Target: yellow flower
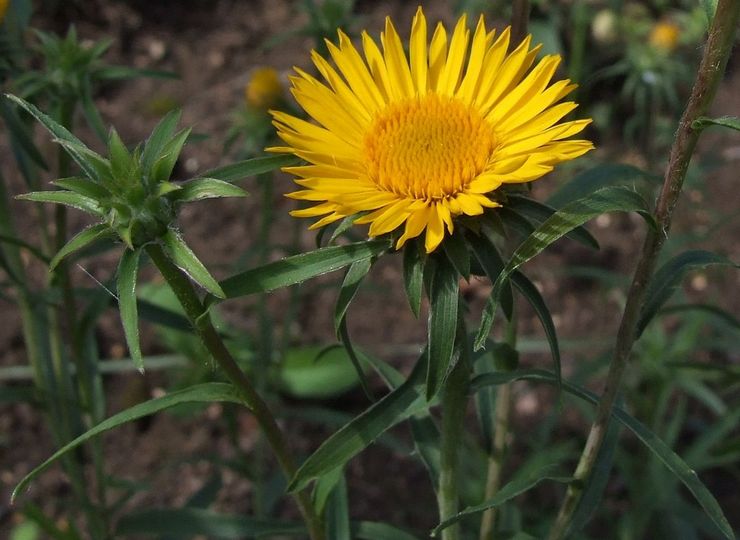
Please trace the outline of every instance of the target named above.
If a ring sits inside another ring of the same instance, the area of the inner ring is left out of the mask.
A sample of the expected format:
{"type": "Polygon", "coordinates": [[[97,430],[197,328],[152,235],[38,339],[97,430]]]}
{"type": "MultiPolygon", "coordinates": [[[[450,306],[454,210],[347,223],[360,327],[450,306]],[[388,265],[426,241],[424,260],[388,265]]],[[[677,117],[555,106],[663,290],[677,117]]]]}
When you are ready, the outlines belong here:
{"type": "Polygon", "coordinates": [[[0,23],[1,25],[5,17],[9,4],[9,0],[0,0],[0,23]]]}
{"type": "Polygon", "coordinates": [[[278,104],[282,96],[283,88],[278,73],[274,68],[268,67],[262,67],[254,70],[245,88],[245,98],[248,105],[253,108],[262,110],[266,110],[278,104]]]}
{"type": "Polygon", "coordinates": [[[453,229],[455,216],[475,216],[500,205],[494,191],[505,183],[528,183],[551,171],[556,164],[579,156],[594,148],[589,140],[563,140],[583,130],[590,120],[558,122],[577,107],[573,101],[554,105],[577,86],[565,80],[549,84],[560,61],[559,56],[546,56],[530,71],[540,47],[530,48],[531,35],[509,55],[510,29],[505,29],[496,40],[481,17],[471,39],[464,15],[460,18],[449,40],[443,24],[438,24],[428,44],[426,19],[420,7],[413,20],[409,47],[410,63],[391,20],[387,18],[380,49],[365,31],[362,36],[363,58],[344,33],[339,31],[339,46],[326,42],[336,68],[314,51],[311,58],[328,85],[296,67],[298,75],[291,78],[293,95],[317,125],[278,111],[272,112],[278,133],[287,146],[269,148],[274,152],[294,153],[309,164],[284,169],[301,178],[295,182],[306,189],[288,194],[291,198],[319,203],[309,208],[290,212],[297,217],[322,217],[310,227],[316,228],[357,213],[366,213],[354,223],[370,225],[369,236],[376,237],[405,226],[396,247],[425,232],[425,251],[433,252],[453,229]]]}
{"type": "Polygon", "coordinates": [[[668,53],[672,52],[677,46],[680,33],[680,28],[674,23],[670,21],[662,21],[655,24],[650,32],[649,39],[650,44],[655,48],[668,53]]]}

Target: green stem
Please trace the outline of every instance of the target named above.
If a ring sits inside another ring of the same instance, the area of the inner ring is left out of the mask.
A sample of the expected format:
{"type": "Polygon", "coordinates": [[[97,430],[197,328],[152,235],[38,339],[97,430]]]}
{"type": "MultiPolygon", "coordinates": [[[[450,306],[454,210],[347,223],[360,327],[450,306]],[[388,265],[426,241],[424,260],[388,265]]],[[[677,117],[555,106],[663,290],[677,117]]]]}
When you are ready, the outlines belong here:
{"type": "Polygon", "coordinates": [[[636,336],[636,326],[647,286],[654,271],[659,254],[670,229],[673,211],[678,200],[690,161],[700,133],[692,128],[692,123],[698,118],[707,114],[725,69],[731,51],[734,36],[740,16],[740,0],[719,0],[692,92],[679,124],[664,177],[664,182],[657,201],[655,215],[657,227],[648,231],[628,295],[604,389],[585,445],[574,475],[575,480],[569,487],[565,498],[549,536],[549,540],[559,540],[566,537],[571,521],[580,501],[584,485],[591,472],[606,434],[608,423],[621,382],[636,336]]]}
{"type": "MultiPolygon", "coordinates": [[[[296,471],[296,467],[288,448],[282,432],[268,406],[254,388],[252,384],[235,361],[212,324],[211,319],[186,274],[171,261],[159,244],[148,244],[146,251],[175,294],[199,337],[214,359],[239,391],[245,404],[255,416],[283,471],[288,479],[292,478],[296,471]]],[[[308,494],[304,490],[294,496],[308,528],[312,540],[324,540],[323,526],[316,515],[308,494]]]]}
{"type": "MultiPolygon", "coordinates": [[[[497,390],[494,410],[492,451],[488,461],[488,469],[484,500],[489,500],[497,494],[501,485],[502,473],[509,433],[510,414],[512,403],[512,384],[503,384],[497,390]]],[[[495,525],[497,513],[495,507],[483,512],[480,533],[480,540],[493,540],[495,532],[495,525]]],[[[516,313],[513,312],[506,331],[506,343],[516,349],[517,325],[516,313]]]]}
{"type": "MultiPolygon", "coordinates": [[[[462,340],[460,359],[448,377],[442,395],[441,453],[438,495],[437,493],[440,522],[447,520],[459,512],[459,450],[462,444],[464,433],[464,420],[468,398],[468,391],[471,367],[469,359],[466,330],[464,325],[461,321],[456,340],[462,340]]],[[[460,535],[459,523],[455,523],[442,531],[441,540],[460,540],[460,535]]]]}

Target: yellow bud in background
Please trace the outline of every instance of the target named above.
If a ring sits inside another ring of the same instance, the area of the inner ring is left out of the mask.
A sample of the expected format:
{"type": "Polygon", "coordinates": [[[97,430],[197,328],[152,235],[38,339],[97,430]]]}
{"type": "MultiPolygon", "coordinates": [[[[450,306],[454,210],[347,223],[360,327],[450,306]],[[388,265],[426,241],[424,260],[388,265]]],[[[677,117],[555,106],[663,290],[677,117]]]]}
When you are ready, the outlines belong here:
{"type": "Polygon", "coordinates": [[[9,1],[11,0],[0,0],[0,24],[2,23],[5,17],[7,10],[9,6],[9,1]]]}
{"type": "Polygon", "coordinates": [[[649,36],[649,42],[651,46],[666,53],[672,52],[677,47],[680,31],[678,25],[670,21],[662,21],[655,24],[652,29],[649,36]]]}
{"type": "Polygon", "coordinates": [[[262,67],[253,70],[250,79],[245,88],[245,98],[249,107],[256,109],[266,110],[278,104],[282,98],[283,92],[283,86],[280,80],[278,72],[274,68],[268,67],[262,67]]]}

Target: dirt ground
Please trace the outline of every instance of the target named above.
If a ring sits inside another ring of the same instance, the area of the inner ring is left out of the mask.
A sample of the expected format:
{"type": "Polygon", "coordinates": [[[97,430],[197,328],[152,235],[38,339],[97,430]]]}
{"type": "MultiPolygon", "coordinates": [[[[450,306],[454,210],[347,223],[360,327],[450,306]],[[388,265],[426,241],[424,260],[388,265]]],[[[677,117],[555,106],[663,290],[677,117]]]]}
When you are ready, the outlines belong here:
{"type": "MultiPolygon", "coordinates": [[[[256,66],[273,66],[286,76],[294,65],[307,66],[311,40],[295,36],[270,48],[262,47],[267,38],[303,23],[289,1],[190,0],[184,8],[175,0],[117,2],[97,0],[73,3],[58,12],[54,20],[42,12],[35,18],[40,27],[61,32],[73,20],[80,35],[93,40],[108,36],[115,40],[108,58],[112,63],[175,71],[180,80],[143,79],[106,87],[96,99],[104,119],[116,126],[124,141],[142,140],[157,121],[159,108],[171,103],[183,106],[183,123],[210,137],[185,149],[178,171],[185,177],[235,159],[222,153],[223,137],[230,127],[232,111],[242,105],[244,84],[256,66]]],[[[234,454],[222,421],[223,407],[214,405],[193,416],[157,415],[151,422],[129,425],[105,436],[106,465],[111,474],[134,481],[147,479],[153,487],[134,498],[126,508],[174,507],[183,503],[217,471],[208,461],[179,459],[214,453],[226,459],[234,454]]],[[[590,252],[571,242],[561,242],[526,268],[548,302],[563,343],[586,336],[607,345],[617,326],[623,294],[619,289],[607,290],[589,278],[563,278],[553,270],[572,264],[587,264],[629,275],[641,243],[644,227],[639,217],[610,215],[588,226],[603,246],[599,253],[590,252]]],[[[412,458],[376,445],[351,462],[349,473],[353,519],[381,520],[422,530],[435,526],[435,504],[424,469],[412,458]]],[[[406,306],[398,257],[387,257],[377,265],[350,312],[350,329],[359,344],[407,370],[413,349],[425,340],[426,318],[414,319],[406,306]]],[[[701,248],[716,250],[734,260],[740,260],[740,221],[737,214],[737,170],[740,165],[740,141],[736,135],[718,130],[703,138],[702,153],[722,156],[724,164],[710,173],[704,185],[690,185],[678,211],[673,233],[680,234],[710,226],[715,215],[731,216],[701,248]]],[[[235,199],[189,205],[181,215],[181,228],[191,246],[218,278],[232,273],[235,255],[254,247],[260,214],[256,183],[249,180],[241,184],[255,195],[245,200],[235,199]]],[[[53,450],[40,413],[27,404],[0,407],[0,537],[6,537],[17,517],[8,503],[10,490],[24,474],[53,450]]],[[[295,341],[308,344],[333,342],[332,319],[335,288],[310,286],[302,288],[299,315],[290,333],[295,341]]],[[[112,414],[167,387],[168,375],[157,371],[107,377],[108,412],[112,414]]],[[[711,272],[711,281],[689,280],[685,286],[687,294],[740,315],[740,273],[711,272]]],[[[0,299],[0,367],[26,364],[19,317],[14,306],[0,299]]],[[[384,16],[390,14],[405,36],[417,2],[360,1],[361,26],[378,35],[384,16]]],[[[550,407],[551,394],[523,386],[518,389],[513,429],[524,430],[538,422],[550,407]]],[[[28,496],[52,515],[59,516],[60,498],[70,490],[59,468],[52,468],[35,482],[28,496]]],[[[230,470],[221,473],[223,485],[215,508],[227,512],[244,512],[250,484],[230,470]]],[[[293,220],[286,214],[293,204],[282,196],[292,183],[282,176],[275,182],[273,244],[279,245],[292,235],[293,220]]],[[[740,107],[740,55],[735,55],[714,107],[718,114],[736,114],[740,107]]],[[[288,418],[285,426],[297,451],[308,454],[330,432],[325,428],[288,418]]],[[[98,337],[103,357],[118,358],[126,353],[116,313],[110,313],[103,319],[98,337]]],[[[257,325],[252,303],[229,305],[223,315],[236,326],[254,334],[257,325]]],[[[115,253],[85,262],[85,271],[104,281],[114,270],[115,253]]],[[[367,405],[358,391],[321,405],[357,413],[367,405]]],[[[543,336],[534,314],[523,308],[522,333],[535,345],[543,336]]],[[[466,287],[473,310],[481,308],[490,284],[477,280],[466,287]]],[[[429,18],[452,21],[451,2],[429,2],[424,5],[429,18]]],[[[633,162],[638,158],[628,149],[602,147],[595,158],[633,162]]],[[[581,438],[586,428],[577,413],[564,412],[563,430],[581,438]]],[[[566,374],[592,350],[566,349],[563,356],[566,374]]],[[[546,365],[549,361],[542,347],[532,346],[523,359],[527,364],[546,365]]],[[[564,177],[536,182],[533,196],[544,199],[564,177]]],[[[145,328],[145,354],[164,352],[149,328],[145,328]]],[[[11,174],[5,145],[1,150],[3,172],[20,192],[20,181],[11,174]]],[[[314,235],[303,227],[300,240],[303,250],[314,247],[314,235]]],[[[271,307],[278,313],[287,297],[282,292],[271,299],[271,307]]],[[[15,209],[31,238],[32,227],[18,202],[15,209]]],[[[247,435],[254,423],[248,415],[239,415],[239,423],[247,435]]],[[[245,435],[239,444],[244,452],[253,447],[255,438],[245,435]]],[[[275,260],[285,254],[276,248],[269,256],[275,260]]],[[[82,283],[88,278],[81,272],[73,278],[82,283]]],[[[393,433],[408,442],[404,429],[393,433]]],[[[728,361],[740,363],[740,350],[728,361]]],[[[294,509],[286,504],[285,515],[294,515],[294,509]]],[[[83,222],[73,219],[72,230],[83,222]]],[[[330,284],[337,276],[321,280],[330,284]]]]}

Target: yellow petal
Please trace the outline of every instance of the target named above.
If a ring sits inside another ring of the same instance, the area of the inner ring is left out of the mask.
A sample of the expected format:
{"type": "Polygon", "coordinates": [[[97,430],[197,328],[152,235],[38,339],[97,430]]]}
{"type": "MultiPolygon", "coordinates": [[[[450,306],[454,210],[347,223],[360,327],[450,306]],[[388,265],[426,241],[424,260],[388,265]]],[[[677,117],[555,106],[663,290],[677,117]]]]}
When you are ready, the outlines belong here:
{"type": "Polygon", "coordinates": [[[389,79],[394,96],[398,99],[413,97],[415,93],[409,66],[403,48],[401,41],[389,17],[386,17],[385,32],[381,34],[381,42],[383,46],[385,60],[389,75],[389,79]]]}
{"type": "Polygon", "coordinates": [[[411,72],[415,87],[418,94],[423,96],[427,91],[428,61],[427,56],[428,45],[427,44],[427,23],[420,5],[413,19],[409,48],[410,52],[410,62],[411,72]]]}
{"type": "Polygon", "coordinates": [[[429,53],[429,62],[428,87],[433,90],[437,89],[439,80],[446,63],[447,57],[447,37],[446,30],[442,24],[438,23],[436,27],[431,41],[429,53]]]}
{"type": "Polygon", "coordinates": [[[400,249],[408,240],[419,236],[427,225],[431,211],[430,205],[426,205],[421,208],[413,212],[408,218],[406,222],[404,233],[399,239],[396,245],[396,249],[400,249]]]}
{"type": "Polygon", "coordinates": [[[428,217],[428,223],[426,228],[425,247],[427,253],[431,253],[437,248],[444,238],[444,225],[442,217],[439,211],[440,204],[436,204],[431,205],[428,217]]]}
{"type": "Polygon", "coordinates": [[[453,96],[462,77],[462,69],[466,58],[469,33],[466,23],[466,15],[462,15],[459,19],[454,31],[445,65],[436,87],[437,92],[443,95],[453,96]]]}

